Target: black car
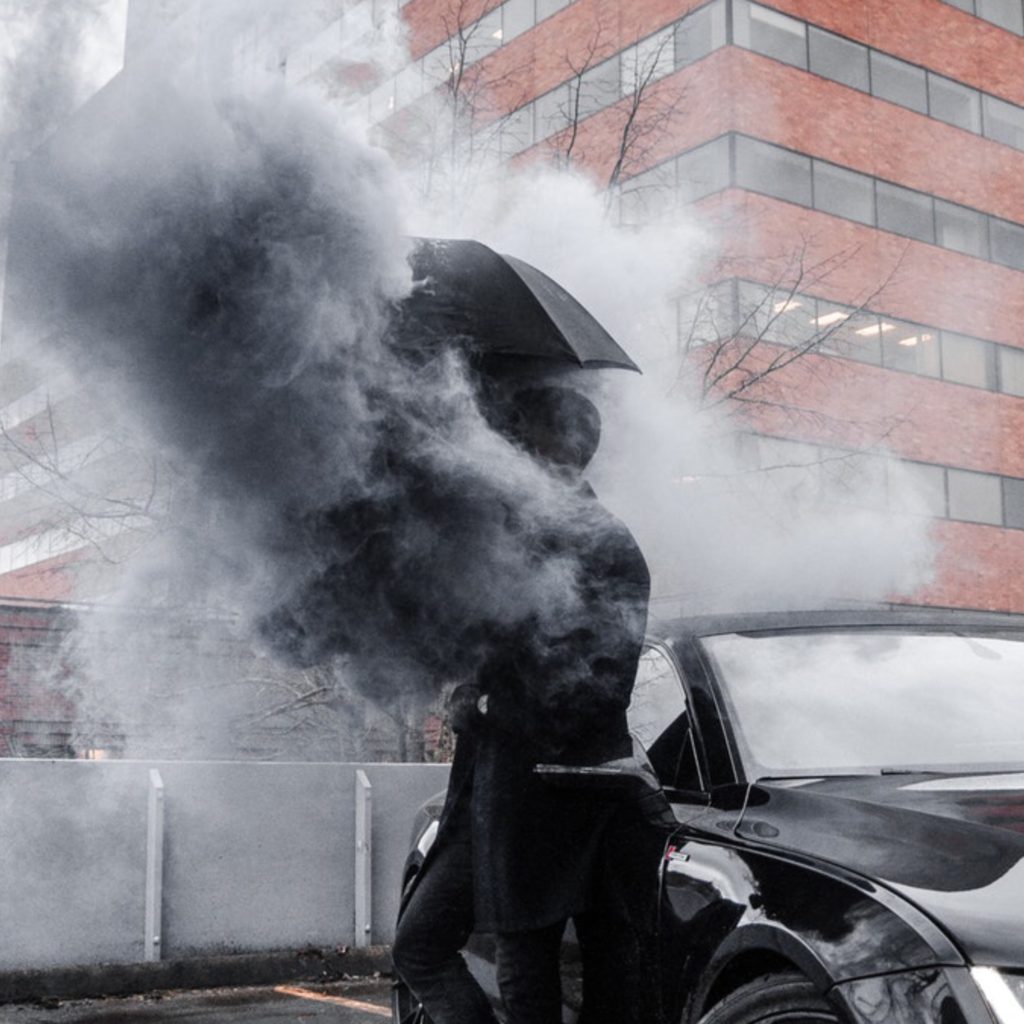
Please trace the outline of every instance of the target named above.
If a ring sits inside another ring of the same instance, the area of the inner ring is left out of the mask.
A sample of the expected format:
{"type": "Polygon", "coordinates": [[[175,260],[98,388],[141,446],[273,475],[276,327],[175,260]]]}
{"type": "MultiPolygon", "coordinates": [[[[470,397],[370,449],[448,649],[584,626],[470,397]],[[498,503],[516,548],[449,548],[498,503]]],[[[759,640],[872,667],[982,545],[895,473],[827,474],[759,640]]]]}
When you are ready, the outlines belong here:
{"type": "MultiPolygon", "coordinates": [[[[678,621],[651,637],[642,657],[630,711],[631,725],[661,785],[642,800],[648,813],[619,852],[624,900],[652,910],[647,983],[656,989],[656,1019],[677,1024],[840,1022],[847,1024],[1024,1024],[1024,618],[932,611],[888,610],[723,617],[678,621]]],[[[406,881],[415,874],[436,830],[437,801],[417,821],[406,881]]],[[[395,1020],[414,1020],[415,1009],[398,985],[395,1020]]],[[[600,778],[579,776],[562,784],[602,785],[600,778]]],[[[623,799],[620,787],[609,787],[609,799],[623,799]]]]}

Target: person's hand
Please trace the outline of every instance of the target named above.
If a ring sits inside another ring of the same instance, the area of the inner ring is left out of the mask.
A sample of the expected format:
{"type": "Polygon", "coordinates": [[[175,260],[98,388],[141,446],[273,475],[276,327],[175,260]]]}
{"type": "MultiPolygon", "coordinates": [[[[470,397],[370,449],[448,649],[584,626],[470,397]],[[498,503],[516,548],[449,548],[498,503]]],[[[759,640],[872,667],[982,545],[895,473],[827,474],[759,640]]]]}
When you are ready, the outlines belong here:
{"type": "Polygon", "coordinates": [[[465,683],[456,687],[452,692],[448,700],[448,716],[452,730],[457,734],[470,731],[478,725],[482,718],[486,705],[486,698],[477,684],[465,683]]]}

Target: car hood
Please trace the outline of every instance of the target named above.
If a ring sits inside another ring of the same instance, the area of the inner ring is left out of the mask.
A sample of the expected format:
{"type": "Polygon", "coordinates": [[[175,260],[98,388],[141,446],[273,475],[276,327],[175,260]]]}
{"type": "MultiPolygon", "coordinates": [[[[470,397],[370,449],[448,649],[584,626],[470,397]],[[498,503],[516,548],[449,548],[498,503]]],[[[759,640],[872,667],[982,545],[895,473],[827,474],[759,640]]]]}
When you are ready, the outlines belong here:
{"type": "Polygon", "coordinates": [[[744,838],[829,861],[871,878],[902,894],[936,920],[974,963],[1024,967],[1024,773],[981,776],[894,775],[766,782],[753,785],[736,832],[744,838]]]}

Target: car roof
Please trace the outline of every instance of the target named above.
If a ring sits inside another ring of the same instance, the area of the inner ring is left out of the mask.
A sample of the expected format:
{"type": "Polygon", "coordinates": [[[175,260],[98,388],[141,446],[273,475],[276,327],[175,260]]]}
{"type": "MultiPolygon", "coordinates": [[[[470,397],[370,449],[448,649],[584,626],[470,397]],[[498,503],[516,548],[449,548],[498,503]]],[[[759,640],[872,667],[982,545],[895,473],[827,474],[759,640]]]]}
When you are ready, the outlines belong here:
{"type": "Polygon", "coordinates": [[[651,638],[671,640],[730,633],[771,632],[789,630],[821,630],[855,628],[886,628],[1002,630],[1013,629],[1024,630],[1024,615],[983,611],[907,606],[881,606],[828,610],[777,611],[725,613],[682,617],[651,622],[650,631],[651,638]]]}

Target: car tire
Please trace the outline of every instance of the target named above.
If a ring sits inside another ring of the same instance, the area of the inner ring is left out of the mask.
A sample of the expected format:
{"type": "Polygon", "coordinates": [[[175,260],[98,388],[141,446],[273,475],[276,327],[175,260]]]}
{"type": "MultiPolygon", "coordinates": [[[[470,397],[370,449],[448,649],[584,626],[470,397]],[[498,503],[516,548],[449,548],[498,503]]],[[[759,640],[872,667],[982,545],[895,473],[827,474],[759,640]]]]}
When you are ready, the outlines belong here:
{"type": "Polygon", "coordinates": [[[843,1019],[806,978],[796,973],[769,974],[745,984],[728,995],[701,1018],[700,1024],[844,1024],[843,1019]]]}
{"type": "Polygon", "coordinates": [[[391,1010],[392,1014],[392,1024],[431,1024],[430,1019],[408,988],[400,979],[396,978],[392,986],[391,1010]]]}

